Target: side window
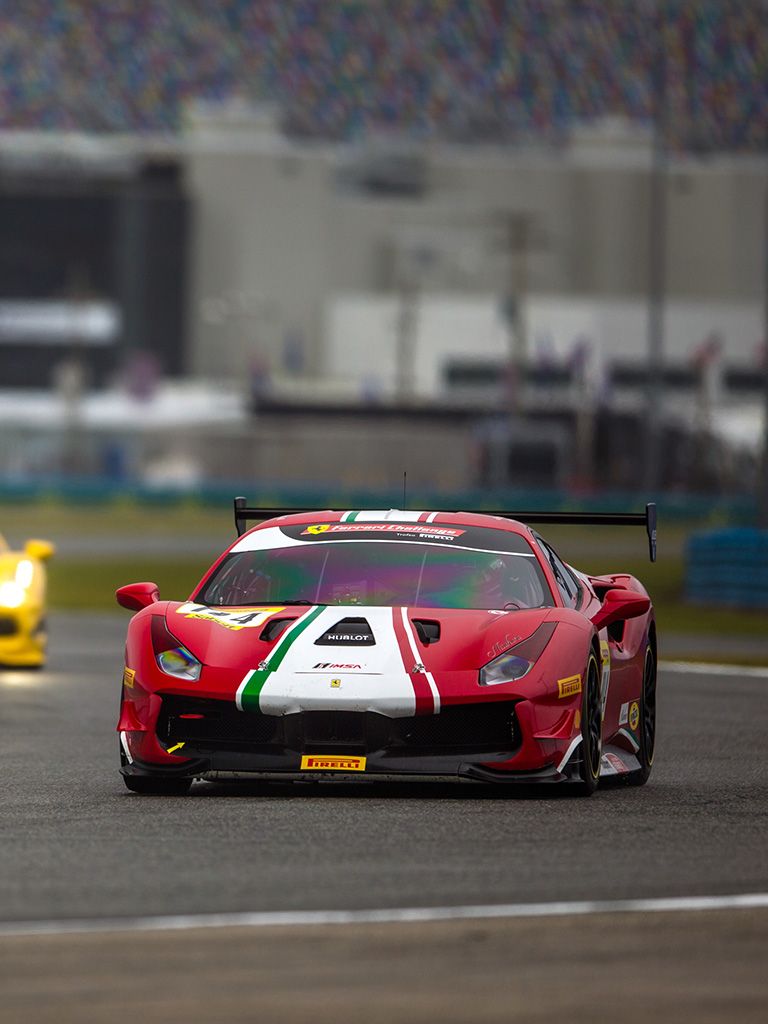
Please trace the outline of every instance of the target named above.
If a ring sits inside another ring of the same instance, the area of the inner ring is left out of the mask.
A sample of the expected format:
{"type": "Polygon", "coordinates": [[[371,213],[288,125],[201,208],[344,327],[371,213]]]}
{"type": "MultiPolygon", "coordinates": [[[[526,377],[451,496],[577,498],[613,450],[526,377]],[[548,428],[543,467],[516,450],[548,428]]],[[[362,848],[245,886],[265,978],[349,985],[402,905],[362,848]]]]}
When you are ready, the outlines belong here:
{"type": "Polygon", "coordinates": [[[537,536],[540,545],[549,562],[565,604],[569,607],[575,608],[579,605],[580,593],[578,585],[573,575],[554,551],[547,543],[537,536]]]}

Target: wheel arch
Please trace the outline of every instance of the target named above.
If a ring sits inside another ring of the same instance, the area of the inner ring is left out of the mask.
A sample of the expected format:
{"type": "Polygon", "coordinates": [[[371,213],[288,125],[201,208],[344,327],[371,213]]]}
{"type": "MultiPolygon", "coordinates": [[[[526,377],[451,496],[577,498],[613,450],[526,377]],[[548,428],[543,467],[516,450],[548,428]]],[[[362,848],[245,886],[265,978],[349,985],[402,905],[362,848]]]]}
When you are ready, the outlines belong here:
{"type": "Polygon", "coordinates": [[[658,664],[657,629],[655,619],[651,616],[648,629],[648,642],[651,648],[655,662],[658,664]]]}

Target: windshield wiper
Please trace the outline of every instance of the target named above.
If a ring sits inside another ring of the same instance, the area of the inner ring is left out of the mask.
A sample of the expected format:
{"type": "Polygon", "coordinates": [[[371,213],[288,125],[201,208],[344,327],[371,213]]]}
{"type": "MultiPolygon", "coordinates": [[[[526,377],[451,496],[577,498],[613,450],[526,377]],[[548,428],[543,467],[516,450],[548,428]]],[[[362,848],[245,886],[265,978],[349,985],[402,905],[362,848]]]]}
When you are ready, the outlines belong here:
{"type": "Polygon", "coordinates": [[[270,604],[277,604],[286,606],[295,605],[305,605],[310,606],[313,602],[303,599],[284,599],[276,598],[274,599],[270,599],[270,604]]]}

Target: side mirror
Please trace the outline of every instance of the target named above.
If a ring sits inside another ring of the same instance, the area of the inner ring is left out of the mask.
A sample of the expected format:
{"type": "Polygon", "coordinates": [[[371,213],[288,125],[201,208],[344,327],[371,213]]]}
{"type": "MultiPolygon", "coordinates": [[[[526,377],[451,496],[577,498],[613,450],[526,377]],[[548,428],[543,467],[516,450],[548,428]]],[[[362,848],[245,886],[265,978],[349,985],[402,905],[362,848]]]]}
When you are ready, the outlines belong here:
{"type": "Polygon", "coordinates": [[[159,601],[159,589],[156,583],[150,582],[139,582],[124,586],[116,590],[115,595],[118,604],[129,610],[138,611],[154,603],[159,601]]]}
{"type": "Polygon", "coordinates": [[[608,590],[605,594],[602,606],[592,618],[592,622],[598,631],[617,621],[625,620],[641,616],[650,609],[651,602],[648,597],[633,591],[616,588],[608,590]]]}
{"type": "Polygon", "coordinates": [[[42,561],[49,559],[55,552],[55,548],[53,544],[47,541],[39,539],[29,539],[25,545],[25,552],[30,558],[42,561]]]}

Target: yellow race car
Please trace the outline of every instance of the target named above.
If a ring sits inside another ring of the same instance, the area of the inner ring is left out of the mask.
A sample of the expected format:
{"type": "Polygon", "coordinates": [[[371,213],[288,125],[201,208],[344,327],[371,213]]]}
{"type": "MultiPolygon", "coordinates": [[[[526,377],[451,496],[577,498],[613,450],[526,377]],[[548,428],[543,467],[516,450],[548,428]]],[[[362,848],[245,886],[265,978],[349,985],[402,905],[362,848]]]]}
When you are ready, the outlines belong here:
{"type": "Polygon", "coordinates": [[[46,578],[45,561],[54,554],[54,546],[45,540],[28,540],[23,551],[11,551],[0,534],[0,667],[33,668],[43,666],[46,658],[47,638],[45,619],[46,605],[46,578]]]}

